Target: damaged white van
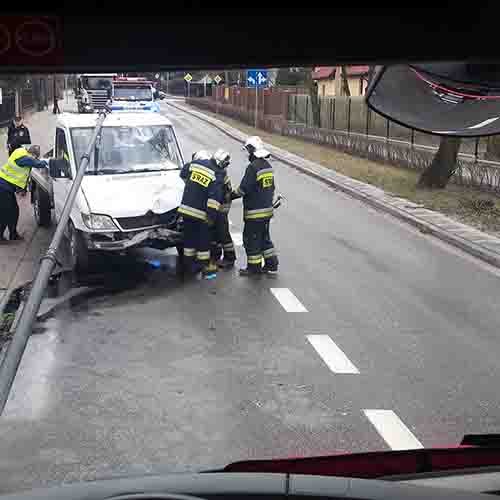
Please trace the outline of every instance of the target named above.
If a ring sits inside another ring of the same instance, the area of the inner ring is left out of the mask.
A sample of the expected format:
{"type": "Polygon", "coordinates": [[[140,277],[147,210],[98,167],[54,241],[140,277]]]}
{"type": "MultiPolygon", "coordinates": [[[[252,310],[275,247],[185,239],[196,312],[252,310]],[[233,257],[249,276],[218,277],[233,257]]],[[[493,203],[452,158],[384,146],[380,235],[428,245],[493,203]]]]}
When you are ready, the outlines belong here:
{"type": "MultiPolygon", "coordinates": [[[[79,270],[89,270],[92,254],[100,252],[118,252],[140,246],[154,246],[158,248],[176,247],[182,252],[182,234],[177,210],[182,198],[184,184],[178,175],[183,163],[183,156],[171,122],[159,113],[143,113],[108,114],[89,163],[87,170],[73,207],[67,229],[72,265],[79,270]]],[[[37,223],[42,226],[48,226],[52,220],[58,221],[81,160],[85,153],[97,119],[97,115],[64,113],[57,118],[54,148],[50,153],[49,169],[33,169],[31,187],[31,198],[37,223]]]]}

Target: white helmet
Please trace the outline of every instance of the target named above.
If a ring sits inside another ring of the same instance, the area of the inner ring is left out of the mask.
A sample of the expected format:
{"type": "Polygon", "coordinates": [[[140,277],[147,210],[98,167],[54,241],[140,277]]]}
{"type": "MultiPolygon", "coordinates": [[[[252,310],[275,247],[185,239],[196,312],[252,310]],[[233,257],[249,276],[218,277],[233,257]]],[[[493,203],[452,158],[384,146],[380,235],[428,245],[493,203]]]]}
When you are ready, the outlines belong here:
{"type": "Polygon", "coordinates": [[[254,151],[253,155],[257,158],[266,158],[270,157],[270,152],[263,148],[262,148],[254,151]]]}
{"type": "Polygon", "coordinates": [[[200,150],[192,154],[192,160],[207,160],[211,157],[209,152],[205,150],[200,150]]]}
{"type": "Polygon", "coordinates": [[[251,136],[246,140],[244,148],[248,150],[250,146],[254,150],[262,149],[264,146],[262,139],[258,136],[251,136]]]}
{"type": "Polygon", "coordinates": [[[217,149],[219,150],[216,150],[212,157],[212,158],[220,168],[225,168],[229,165],[230,161],[230,154],[226,151],[222,149],[217,149]]]}

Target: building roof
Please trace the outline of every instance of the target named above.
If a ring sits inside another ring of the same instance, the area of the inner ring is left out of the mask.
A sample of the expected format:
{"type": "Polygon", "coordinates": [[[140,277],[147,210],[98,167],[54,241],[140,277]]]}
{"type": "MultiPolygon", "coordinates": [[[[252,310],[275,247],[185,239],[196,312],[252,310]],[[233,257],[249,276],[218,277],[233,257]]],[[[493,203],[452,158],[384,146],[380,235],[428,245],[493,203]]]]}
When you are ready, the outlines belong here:
{"type": "MultiPolygon", "coordinates": [[[[339,69],[340,71],[340,66],[336,66],[332,67],[314,67],[312,74],[312,78],[315,80],[327,79],[331,79],[335,78],[336,70],[339,69]]],[[[368,65],[357,65],[353,66],[347,66],[346,68],[348,76],[359,76],[368,73],[369,67],[368,65]]]]}
{"type": "Polygon", "coordinates": [[[347,72],[348,76],[358,76],[366,74],[369,70],[369,66],[367,65],[356,65],[354,66],[347,66],[347,72]]]}
{"type": "Polygon", "coordinates": [[[315,67],[312,72],[312,78],[315,80],[331,78],[334,78],[335,74],[335,67],[315,67]]]}
{"type": "MultiPolygon", "coordinates": [[[[156,126],[163,125],[165,126],[172,125],[171,121],[163,115],[153,112],[145,111],[138,113],[110,113],[104,122],[103,126],[156,126]]],[[[62,113],[57,117],[57,124],[67,128],[90,127],[95,126],[98,116],[97,114],[62,113]]]]}

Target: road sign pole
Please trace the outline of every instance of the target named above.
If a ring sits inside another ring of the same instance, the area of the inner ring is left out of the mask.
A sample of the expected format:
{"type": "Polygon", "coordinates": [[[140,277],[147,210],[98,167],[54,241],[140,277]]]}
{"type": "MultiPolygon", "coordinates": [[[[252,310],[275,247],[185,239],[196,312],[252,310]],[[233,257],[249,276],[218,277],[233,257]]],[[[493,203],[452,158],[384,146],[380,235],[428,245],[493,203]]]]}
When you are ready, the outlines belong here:
{"type": "Polygon", "coordinates": [[[255,127],[257,130],[258,126],[258,86],[256,86],[255,89],[256,100],[255,105],[255,127]]]}
{"type": "Polygon", "coordinates": [[[188,100],[190,97],[190,83],[188,80],[188,100]]]}

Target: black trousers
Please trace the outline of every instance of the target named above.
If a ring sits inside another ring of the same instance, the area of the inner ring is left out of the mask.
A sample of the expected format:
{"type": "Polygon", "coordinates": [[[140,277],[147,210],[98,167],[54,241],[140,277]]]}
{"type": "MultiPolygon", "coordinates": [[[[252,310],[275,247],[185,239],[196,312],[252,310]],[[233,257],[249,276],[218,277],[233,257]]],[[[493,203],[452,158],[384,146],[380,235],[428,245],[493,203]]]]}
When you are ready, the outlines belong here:
{"type": "Polygon", "coordinates": [[[262,267],[262,262],[264,259],[264,264],[267,269],[274,271],[278,269],[278,260],[275,249],[270,236],[270,219],[264,220],[246,220],[244,226],[243,237],[243,241],[247,257],[247,268],[251,271],[259,272],[262,267]]]}
{"type": "Polygon", "coordinates": [[[9,228],[9,237],[11,238],[17,234],[17,225],[19,217],[19,208],[16,195],[14,192],[0,190],[0,238],[4,237],[5,228],[9,228]]]}
{"type": "Polygon", "coordinates": [[[208,265],[210,257],[210,236],[207,222],[193,218],[184,216],[183,226],[184,240],[184,263],[186,271],[191,272],[196,272],[208,265]]]}
{"type": "Polygon", "coordinates": [[[230,233],[228,215],[225,213],[220,213],[211,232],[211,253],[214,260],[219,260],[223,256],[226,261],[234,262],[236,259],[235,247],[230,233]]]}

